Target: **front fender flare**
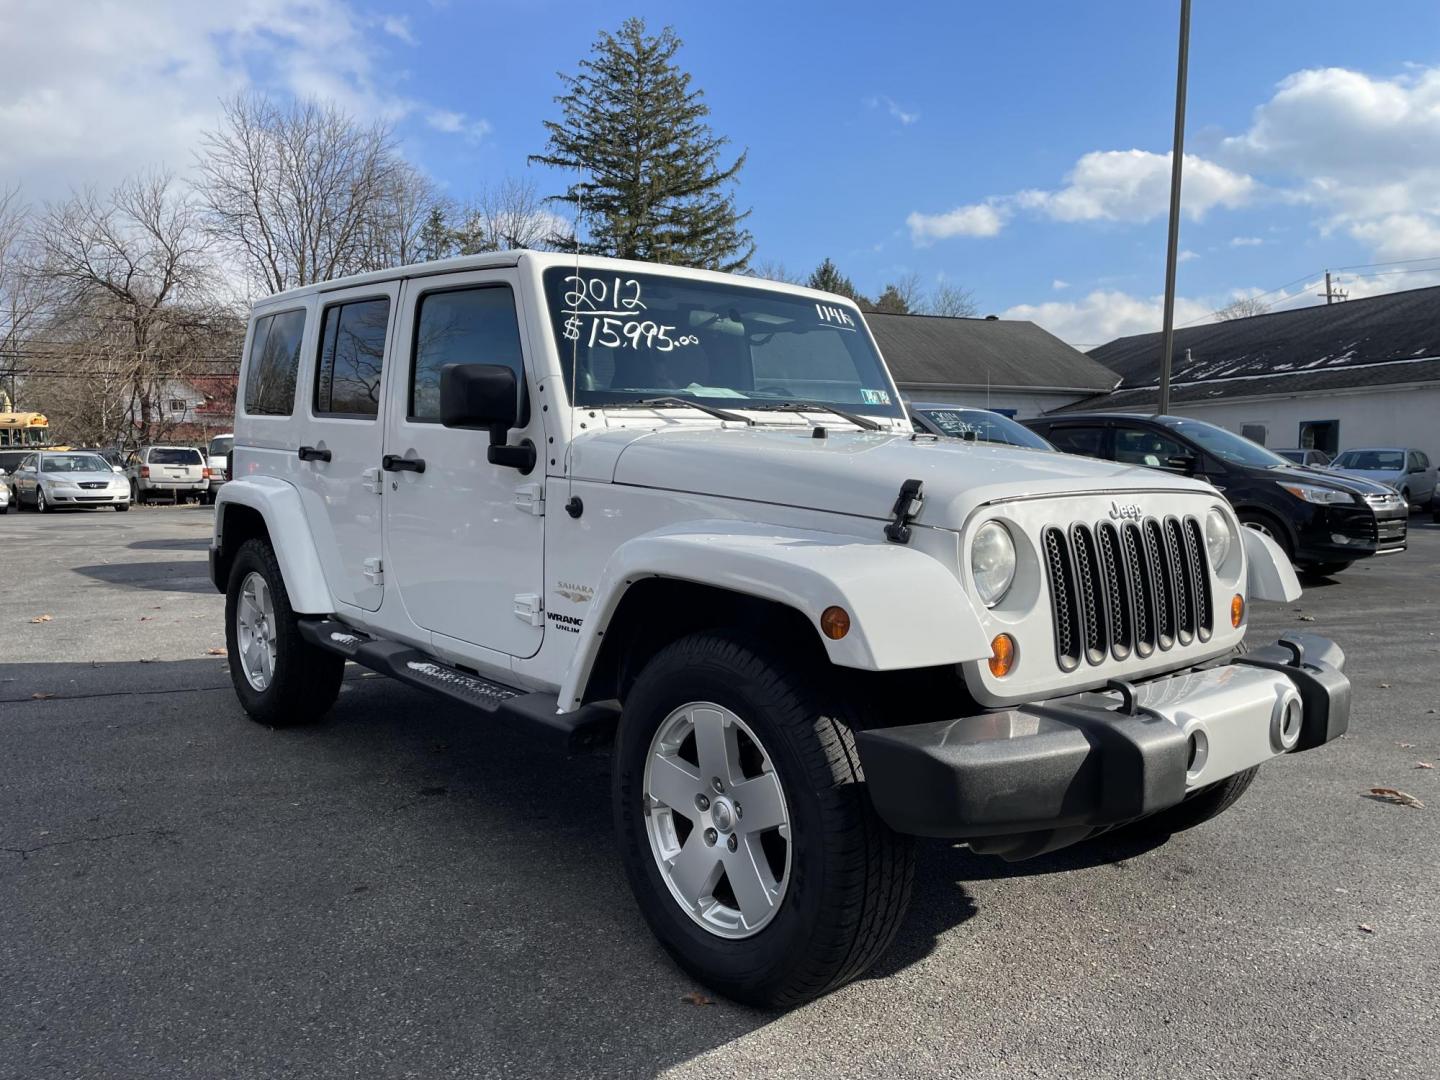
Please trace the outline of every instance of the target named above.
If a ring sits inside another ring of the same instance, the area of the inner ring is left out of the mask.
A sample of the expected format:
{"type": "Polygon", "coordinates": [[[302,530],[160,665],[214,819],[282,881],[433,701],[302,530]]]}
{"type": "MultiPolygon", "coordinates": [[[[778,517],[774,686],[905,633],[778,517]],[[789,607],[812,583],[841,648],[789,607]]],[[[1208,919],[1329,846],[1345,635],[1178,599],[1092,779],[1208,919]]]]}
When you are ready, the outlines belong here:
{"type": "Polygon", "coordinates": [[[578,709],[607,628],[628,588],[639,580],[655,576],[690,581],[781,603],[806,615],[835,665],[874,671],[929,667],[988,658],[992,651],[980,620],[956,576],[936,559],[914,548],[844,535],[717,520],[644,534],[621,544],[605,566],[558,697],[562,709],[578,709]],[[851,616],[851,631],[838,642],[819,633],[819,615],[831,605],[843,607],[851,616]]]}
{"type": "Polygon", "coordinates": [[[335,608],[302,505],[299,490],[286,481],[270,476],[250,476],[229,481],[219,489],[216,499],[214,544],[223,545],[223,525],[228,505],[244,506],[259,513],[265,523],[282,575],[292,609],[299,614],[332,614],[335,608]]]}
{"type": "Polygon", "coordinates": [[[1247,565],[1247,595],[1253,599],[1289,602],[1301,597],[1302,589],[1290,561],[1275,541],[1253,529],[1242,527],[1240,531],[1243,541],[1247,565]]]}

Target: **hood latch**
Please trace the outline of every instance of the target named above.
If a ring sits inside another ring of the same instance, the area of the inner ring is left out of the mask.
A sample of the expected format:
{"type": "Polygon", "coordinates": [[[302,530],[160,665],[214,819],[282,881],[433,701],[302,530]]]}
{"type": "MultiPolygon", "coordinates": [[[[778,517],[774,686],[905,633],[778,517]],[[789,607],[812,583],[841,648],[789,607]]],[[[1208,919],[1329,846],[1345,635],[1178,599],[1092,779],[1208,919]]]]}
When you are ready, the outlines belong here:
{"type": "Polygon", "coordinates": [[[885,536],[891,543],[908,544],[912,534],[910,524],[918,514],[923,504],[923,481],[911,478],[904,481],[900,488],[899,494],[892,510],[895,520],[885,526],[885,536]]]}

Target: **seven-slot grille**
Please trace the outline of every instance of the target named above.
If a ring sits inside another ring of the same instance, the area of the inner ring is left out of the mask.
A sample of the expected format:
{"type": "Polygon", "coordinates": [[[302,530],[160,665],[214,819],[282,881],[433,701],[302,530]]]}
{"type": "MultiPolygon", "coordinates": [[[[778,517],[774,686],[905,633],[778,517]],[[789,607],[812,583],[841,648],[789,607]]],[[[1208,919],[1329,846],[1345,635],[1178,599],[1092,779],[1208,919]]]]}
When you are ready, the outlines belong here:
{"type": "Polygon", "coordinates": [[[1083,661],[1096,666],[1110,656],[1119,661],[1194,642],[1209,640],[1213,630],[1213,606],[1202,525],[1194,516],[1170,517],[1131,521],[1044,527],[1041,538],[1054,615],[1057,658],[1062,670],[1075,670],[1083,661]]]}

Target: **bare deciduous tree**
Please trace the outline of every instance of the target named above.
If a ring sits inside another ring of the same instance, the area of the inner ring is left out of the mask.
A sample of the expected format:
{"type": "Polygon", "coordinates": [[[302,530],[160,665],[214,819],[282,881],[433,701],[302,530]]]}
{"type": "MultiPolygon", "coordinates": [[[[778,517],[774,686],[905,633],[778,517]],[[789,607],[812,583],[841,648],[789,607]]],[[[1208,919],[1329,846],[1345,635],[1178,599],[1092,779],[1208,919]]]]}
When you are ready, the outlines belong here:
{"type": "Polygon", "coordinates": [[[979,310],[971,291],[954,284],[942,281],[921,308],[927,314],[951,317],[975,317],[979,310]]]}
{"type": "Polygon", "coordinates": [[[24,343],[41,309],[43,300],[39,280],[30,268],[33,258],[31,248],[29,207],[23,202],[19,185],[0,190],[0,375],[8,374],[12,398],[24,354],[24,343]]]}
{"type": "Polygon", "coordinates": [[[61,400],[76,398],[77,414],[88,418],[80,435],[109,441],[146,442],[162,436],[167,428],[165,395],[172,384],[223,365],[234,346],[234,317],[213,302],[215,276],[207,238],[193,203],[177,192],[171,176],[156,174],[125,181],[104,199],[89,191],[48,207],[33,233],[40,262],[32,270],[43,279],[50,302],[28,345],[61,400]]]}
{"type": "Polygon", "coordinates": [[[1213,313],[1218,320],[1225,321],[1249,317],[1266,313],[1270,305],[1255,297],[1239,297],[1213,313]]]}
{"type": "Polygon", "coordinates": [[[456,232],[456,246],[460,254],[516,249],[567,250],[574,246],[572,224],[545,207],[547,200],[538,194],[532,180],[507,177],[499,183],[486,188],[462,214],[462,221],[456,232]]]}
{"type": "Polygon", "coordinates": [[[791,273],[781,261],[767,259],[751,265],[745,272],[747,275],[762,279],[797,285],[805,285],[807,281],[806,275],[791,273]]]}
{"type": "MultiPolygon", "coordinates": [[[[382,123],[361,125],[335,105],[306,99],[282,106],[260,95],[241,95],[226,101],[220,128],[203,136],[197,185],[213,237],[242,258],[251,277],[270,293],[374,268],[382,255],[374,240],[396,214],[397,194],[415,174],[397,156],[390,127],[382,123]]],[[[408,195],[398,218],[411,221],[408,195]]]]}

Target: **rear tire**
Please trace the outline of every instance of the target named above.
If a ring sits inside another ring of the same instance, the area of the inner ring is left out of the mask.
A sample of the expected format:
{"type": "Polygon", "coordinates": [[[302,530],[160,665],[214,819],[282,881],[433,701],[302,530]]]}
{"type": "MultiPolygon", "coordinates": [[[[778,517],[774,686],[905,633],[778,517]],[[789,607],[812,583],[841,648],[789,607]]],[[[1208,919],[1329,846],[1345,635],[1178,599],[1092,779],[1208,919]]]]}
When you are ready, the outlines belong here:
{"type": "Polygon", "coordinates": [[[270,727],[291,727],[317,722],[328,712],[338,696],[345,662],[342,656],[313,647],[301,637],[274,551],[264,539],[247,540],[237,551],[231,569],[226,596],[226,634],[228,666],[238,698],[251,718],[270,727]],[[249,630],[242,629],[242,612],[249,630]],[[260,604],[256,604],[255,593],[261,593],[260,604]]]}
{"type": "Polygon", "coordinates": [[[819,996],[861,975],[891,944],[908,904],[914,865],[914,841],[884,826],[868,800],[849,718],[803,663],[782,658],[723,633],[697,633],[667,646],[646,665],[625,702],[614,755],[614,813],[622,862],[639,907],[655,935],[679,965],[702,983],[736,1000],[761,1007],[791,1007],[819,996]],[[778,784],[784,827],[763,835],[767,906],[761,919],[751,919],[741,898],[750,866],[761,867],[761,815],[767,813],[756,803],[748,824],[737,810],[730,833],[717,815],[707,819],[698,810],[718,815],[721,799],[707,772],[719,771],[699,748],[700,716],[721,717],[726,713],[741,722],[720,721],[721,742],[736,761],[751,760],[729,791],[739,803],[744,786],[771,775],[778,784]],[[704,841],[707,823],[721,826],[708,858],[721,862],[697,878],[711,883],[693,890],[700,903],[686,906],[680,865],[692,841],[704,841]],[[669,804],[655,795],[660,783],[646,769],[666,753],[688,769],[681,778],[699,786],[695,793],[684,787],[669,804]],[[695,717],[691,743],[664,744],[663,738],[690,709],[695,717]],[[666,825],[679,851],[664,868],[660,825],[666,825]],[[733,859],[722,850],[736,833],[744,845],[733,859]],[[724,928],[729,915],[748,923],[724,928]],[[680,837],[681,817],[691,822],[680,837]]]}

